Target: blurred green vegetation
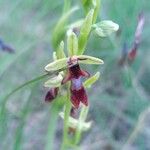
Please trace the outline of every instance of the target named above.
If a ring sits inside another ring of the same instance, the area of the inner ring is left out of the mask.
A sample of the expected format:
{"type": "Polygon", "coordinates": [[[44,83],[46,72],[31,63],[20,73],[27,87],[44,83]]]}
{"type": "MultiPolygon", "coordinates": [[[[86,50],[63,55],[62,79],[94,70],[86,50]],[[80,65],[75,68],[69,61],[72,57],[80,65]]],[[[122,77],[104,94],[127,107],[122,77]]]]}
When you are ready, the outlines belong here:
{"type": "MultiPolygon", "coordinates": [[[[149,111],[147,111],[139,131],[133,136],[133,132],[139,124],[139,116],[149,107],[150,93],[150,58],[149,60],[150,53],[149,48],[150,44],[150,30],[149,26],[150,14],[150,1],[144,0],[143,1],[137,0],[103,0],[98,20],[103,19],[112,20],[120,25],[120,31],[116,36],[115,34],[107,38],[100,38],[92,34],[89,40],[86,53],[93,56],[98,56],[104,60],[105,64],[101,67],[90,67],[82,66],[92,74],[93,70],[101,71],[101,77],[99,82],[91,88],[88,92],[90,104],[89,120],[93,120],[93,124],[91,130],[84,134],[80,145],[80,149],[93,150],[122,149],[124,144],[130,139],[131,145],[125,149],[150,150],[150,132],[149,111]],[[131,67],[124,68],[118,67],[117,63],[120,57],[124,42],[126,42],[129,49],[130,49],[134,40],[134,35],[137,23],[137,19],[138,15],[142,10],[146,20],[137,57],[131,67]]],[[[10,54],[6,52],[0,51],[0,103],[6,94],[19,85],[44,73],[44,66],[52,60],[52,53],[53,49],[51,43],[51,37],[55,24],[62,14],[63,5],[63,1],[57,0],[39,0],[35,1],[29,0],[24,1],[20,0],[0,0],[0,38],[12,46],[15,50],[15,54],[10,54]]],[[[4,123],[1,122],[0,126],[2,131],[2,124],[6,130],[0,136],[0,149],[5,150],[43,150],[46,144],[48,127],[55,117],[52,112],[52,105],[44,102],[44,97],[47,89],[43,89],[43,80],[16,93],[10,97],[6,104],[7,111],[4,123]]],[[[63,124],[61,119],[58,119],[58,124],[56,124],[56,133],[54,143],[55,149],[59,149],[61,141],[63,124]]],[[[70,23],[78,19],[83,17],[83,10],[79,1],[73,1],[72,6],[79,5],[80,9],[70,18],[70,23]]]]}

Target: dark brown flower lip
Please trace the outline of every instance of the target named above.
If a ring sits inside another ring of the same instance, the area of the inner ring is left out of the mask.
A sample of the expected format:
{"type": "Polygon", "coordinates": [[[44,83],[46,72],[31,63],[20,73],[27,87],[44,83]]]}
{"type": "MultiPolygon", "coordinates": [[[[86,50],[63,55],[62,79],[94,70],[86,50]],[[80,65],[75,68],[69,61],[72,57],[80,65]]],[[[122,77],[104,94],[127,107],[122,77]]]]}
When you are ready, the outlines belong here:
{"type": "Polygon", "coordinates": [[[88,99],[86,91],[82,85],[81,88],[79,90],[73,89],[72,90],[72,85],[70,89],[71,93],[71,101],[73,105],[75,108],[79,108],[80,102],[81,102],[86,106],[88,106],[88,99]]]}

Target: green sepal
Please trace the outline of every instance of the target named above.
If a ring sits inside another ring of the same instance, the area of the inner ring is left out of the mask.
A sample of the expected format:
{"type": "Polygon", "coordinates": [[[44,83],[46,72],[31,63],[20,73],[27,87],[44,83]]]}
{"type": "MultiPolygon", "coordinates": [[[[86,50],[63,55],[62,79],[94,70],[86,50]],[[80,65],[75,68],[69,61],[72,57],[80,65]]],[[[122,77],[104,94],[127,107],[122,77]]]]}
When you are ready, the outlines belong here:
{"type": "MultiPolygon", "coordinates": [[[[64,58],[56,60],[48,64],[45,68],[45,70],[49,72],[54,71],[56,71],[64,68],[64,69],[68,67],[68,61],[70,58],[69,56],[68,58],[64,58]]],[[[97,65],[105,63],[103,62],[104,61],[100,59],[95,57],[84,55],[79,55],[77,56],[73,56],[72,59],[77,59],[77,63],[86,64],[97,64],[97,65]]]]}
{"type": "Polygon", "coordinates": [[[92,8],[87,15],[81,27],[79,38],[78,43],[78,53],[76,54],[80,55],[84,53],[85,49],[85,48],[89,34],[91,30],[93,17],[94,10],[92,8]]]}
{"type": "Polygon", "coordinates": [[[98,58],[86,55],[78,55],[77,58],[78,58],[78,62],[84,64],[104,64],[103,60],[102,60],[98,58]]]}
{"type": "Polygon", "coordinates": [[[54,71],[61,70],[59,69],[66,68],[68,64],[67,65],[68,58],[61,58],[63,59],[59,59],[48,64],[45,68],[45,70],[49,72],[54,71]]]}

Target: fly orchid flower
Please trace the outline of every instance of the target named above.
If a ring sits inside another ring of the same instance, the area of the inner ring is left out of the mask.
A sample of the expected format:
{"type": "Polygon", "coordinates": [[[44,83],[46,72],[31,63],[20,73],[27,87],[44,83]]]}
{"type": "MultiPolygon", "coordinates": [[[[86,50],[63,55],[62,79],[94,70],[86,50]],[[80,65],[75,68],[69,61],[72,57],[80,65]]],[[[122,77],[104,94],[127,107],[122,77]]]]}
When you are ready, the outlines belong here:
{"type": "Polygon", "coordinates": [[[88,106],[88,101],[87,94],[83,85],[82,82],[81,78],[84,77],[89,77],[90,75],[89,73],[85,71],[80,69],[80,67],[78,63],[78,59],[75,57],[71,57],[69,61],[68,62],[68,71],[66,77],[62,80],[62,84],[64,84],[68,81],[71,81],[70,91],[71,93],[71,101],[72,103],[75,108],[78,108],[81,101],[84,105],[88,106]]]}
{"type": "MultiPolygon", "coordinates": [[[[88,99],[87,94],[82,82],[82,77],[88,77],[91,75],[86,71],[82,70],[79,65],[80,63],[85,64],[103,64],[103,62],[101,59],[85,55],[80,55],[76,56],[73,56],[68,58],[64,58],[56,60],[45,67],[45,70],[48,72],[60,70],[60,69],[65,68],[67,69],[67,72],[65,76],[61,74],[61,72],[55,77],[54,78],[49,80],[46,82],[45,83],[45,87],[50,87],[57,88],[66,83],[69,81],[71,81],[70,91],[71,93],[71,97],[70,97],[72,104],[74,108],[78,108],[80,104],[80,102],[84,104],[86,106],[88,106],[88,99]]],[[[57,94],[58,91],[53,93],[52,91],[51,89],[49,94],[47,93],[46,99],[50,97],[54,99],[57,94]],[[51,92],[53,96],[49,96],[51,92]],[[56,95],[54,96],[53,94],[55,93],[56,95]]],[[[48,100],[51,101],[53,100],[48,100]]]]}

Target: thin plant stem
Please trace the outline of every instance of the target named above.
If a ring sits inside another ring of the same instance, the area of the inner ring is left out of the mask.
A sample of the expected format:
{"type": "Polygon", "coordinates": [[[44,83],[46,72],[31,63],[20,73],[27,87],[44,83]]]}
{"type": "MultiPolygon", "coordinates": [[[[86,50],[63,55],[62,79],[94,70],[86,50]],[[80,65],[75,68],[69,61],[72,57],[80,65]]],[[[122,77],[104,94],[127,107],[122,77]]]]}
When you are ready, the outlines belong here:
{"type": "Polygon", "coordinates": [[[84,106],[82,106],[81,111],[79,118],[78,126],[75,134],[74,144],[77,145],[79,142],[81,138],[81,132],[82,134],[81,126],[82,124],[85,120],[87,116],[88,112],[88,107],[84,106]]]}
{"type": "Polygon", "coordinates": [[[69,9],[71,4],[71,0],[64,0],[64,4],[63,13],[66,13],[69,9]]]}
{"type": "Polygon", "coordinates": [[[70,87],[68,83],[68,87],[67,98],[65,107],[64,122],[63,137],[63,142],[62,143],[61,150],[65,150],[65,147],[68,142],[68,121],[70,113],[71,108],[70,95],[70,87]]]}

